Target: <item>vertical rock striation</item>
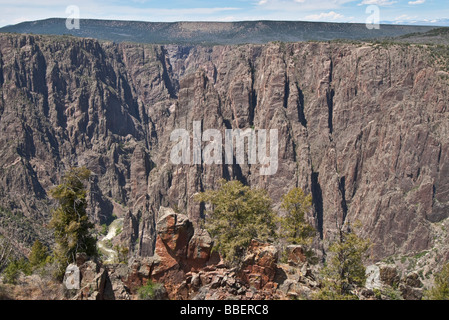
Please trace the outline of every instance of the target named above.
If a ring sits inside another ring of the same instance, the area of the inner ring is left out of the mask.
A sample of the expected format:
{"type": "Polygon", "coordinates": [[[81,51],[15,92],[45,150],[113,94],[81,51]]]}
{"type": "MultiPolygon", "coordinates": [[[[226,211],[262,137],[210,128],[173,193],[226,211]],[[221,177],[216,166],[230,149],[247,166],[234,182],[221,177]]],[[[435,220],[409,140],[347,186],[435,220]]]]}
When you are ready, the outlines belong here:
{"type": "Polygon", "coordinates": [[[437,64],[431,61],[431,48],[401,45],[384,46],[365,43],[302,43],[201,47],[100,43],[94,40],[77,38],[2,34],[0,40],[0,201],[2,207],[35,219],[37,225],[48,220],[50,204],[46,194],[69,166],[85,165],[95,173],[89,187],[93,194],[89,198],[92,218],[100,224],[108,221],[113,213],[125,219],[122,238],[137,255],[153,256],[156,242],[158,214],[160,206],[175,208],[185,214],[196,227],[204,215],[203,208],[192,199],[196,193],[216,186],[219,178],[238,179],[252,186],[266,188],[277,206],[281,195],[298,185],[313,195],[314,210],[308,218],[315,224],[322,239],[332,239],[336,226],[346,221],[361,220],[363,227],[360,232],[374,241],[373,256],[378,259],[389,255],[424,250],[432,246],[432,224],[449,218],[448,82],[437,64]],[[192,134],[194,121],[200,121],[203,130],[240,128],[275,129],[279,130],[279,169],[274,176],[259,176],[260,165],[241,164],[215,165],[196,164],[175,166],[170,161],[171,142],[170,135],[174,129],[185,129],[192,134]]]}

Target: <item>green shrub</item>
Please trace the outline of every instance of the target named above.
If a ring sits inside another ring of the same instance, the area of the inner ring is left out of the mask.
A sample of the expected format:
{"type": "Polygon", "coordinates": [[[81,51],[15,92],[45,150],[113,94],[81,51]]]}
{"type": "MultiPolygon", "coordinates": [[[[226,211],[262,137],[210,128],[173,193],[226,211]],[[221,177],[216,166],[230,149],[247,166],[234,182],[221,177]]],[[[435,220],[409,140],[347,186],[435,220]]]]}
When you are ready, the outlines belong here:
{"type": "Polygon", "coordinates": [[[424,291],[424,300],[449,300],[449,264],[447,264],[443,267],[442,271],[436,274],[434,280],[434,285],[431,289],[424,291]]]}
{"type": "Polygon", "coordinates": [[[382,295],[381,290],[380,290],[376,288],[374,288],[373,291],[376,299],[380,300],[382,299],[382,295]]]}
{"type": "Polygon", "coordinates": [[[38,268],[42,266],[46,263],[48,256],[48,249],[38,240],[36,240],[33,245],[29,257],[29,262],[32,269],[34,269],[38,268]]]}
{"type": "Polygon", "coordinates": [[[102,224],[101,227],[101,232],[100,230],[101,235],[102,235],[106,236],[108,232],[108,226],[106,224],[102,224]]]}
{"type": "Polygon", "coordinates": [[[148,280],[146,285],[139,288],[137,292],[139,300],[154,300],[156,296],[158,291],[162,289],[162,285],[157,283],[154,283],[151,279],[149,280],[148,280]]]}
{"type": "Polygon", "coordinates": [[[263,241],[267,241],[275,236],[274,232],[275,228],[274,222],[275,218],[272,208],[272,202],[266,191],[261,189],[252,189],[238,181],[232,181],[228,182],[221,180],[219,189],[206,191],[197,195],[196,200],[212,204],[212,209],[206,213],[205,227],[214,240],[215,244],[213,250],[217,250],[223,257],[226,262],[234,265],[239,263],[247,247],[254,238],[263,241]]]}
{"type": "Polygon", "coordinates": [[[397,288],[388,286],[382,290],[382,294],[389,300],[403,300],[401,296],[401,293],[397,288]]]}
{"type": "Polygon", "coordinates": [[[119,263],[123,264],[127,264],[128,262],[128,258],[129,250],[127,247],[120,245],[116,245],[115,247],[114,245],[114,250],[117,252],[118,256],[119,263]]]}
{"type": "Polygon", "coordinates": [[[17,284],[17,281],[21,273],[23,273],[26,275],[31,275],[31,267],[29,263],[23,258],[22,258],[18,260],[12,260],[5,269],[3,273],[4,277],[3,281],[6,283],[11,284],[17,284]]]}
{"type": "Polygon", "coordinates": [[[306,220],[305,217],[306,213],[311,209],[312,203],[312,195],[306,195],[301,188],[294,188],[282,197],[281,208],[286,211],[286,215],[279,219],[281,226],[280,236],[285,238],[289,243],[305,245],[310,243],[316,231],[306,220]]]}
{"type": "Polygon", "coordinates": [[[363,260],[370,246],[370,241],[357,236],[348,226],[347,230],[339,229],[339,238],[329,246],[329,257],[322,271],[322,285],[320,291],[315,294],[315,298],[319,300],[348,300],[359,299],[352,292],[353,288],[364,285],[366,280],[365,273],[366,269],[363,263],[363,260]]]}
{"type": "Polygon", "coordinates": [[[3,282],[9,284],[17,284],[17,281],[20,274],[20,271],[16,260],[10,262],[3,272],[4,277],[3,278],[3,282]]]}

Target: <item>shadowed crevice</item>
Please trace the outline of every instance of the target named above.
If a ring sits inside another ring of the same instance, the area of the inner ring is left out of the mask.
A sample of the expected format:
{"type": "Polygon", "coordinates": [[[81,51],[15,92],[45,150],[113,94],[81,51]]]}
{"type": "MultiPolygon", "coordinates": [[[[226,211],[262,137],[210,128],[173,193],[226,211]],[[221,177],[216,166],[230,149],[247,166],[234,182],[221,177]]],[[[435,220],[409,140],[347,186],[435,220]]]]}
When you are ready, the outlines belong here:
{"type": "Polygon", "coordinates": [[[320,239],[323,239],[323,204],[322,191],[321,187],[319,183],[319,173],[317,172],[312,172],[311,179],[311,184],[312,198],[313,204],[315,208],[316,217],[317,229],[320,235],[320,239]]]}
{"type": "Polygon", "coordinates": [[[172,77],[171,79],[170,75],[172,68],[170,64],[169,60],[167,56],[168,54],[166,48],[163,46],[161,46],[161,55],[158,57],[162,65],[163,71],[162,78],[170,96],[170,98],[174,99],[178,99],[176,86],[172,81],[172,77]]]}
{"type": "Polygon", "coordinates": [[[298,91],[298,104],[297,108],[298,116],[298,120],[301,124],[302,126],[307,127],[307,121],[304,112],[305,105],[304,104],[304,95],[302,90],[301,90],[298,85],[297,89],[298,91]]]}
{"type": "Polygon", "coordinates": [[[333,100],[335,93],[333,89],[330,89],[332,90],[326,92],[326,96],[328,109],[328,123],[329,133],[332,134],[333,132],[333,120],[334,104],[333,100]]]}
{"type": "Polygon", "coordinates": [[[342,225],[344,225],[347,216],[348,210],[346,199],[345,190],[345,177],[341,177],[340,181],[339,182],[339,188],[341,195],[342,199],[341,202],[341,206],[343,213],[342,221],[342,225]]]}

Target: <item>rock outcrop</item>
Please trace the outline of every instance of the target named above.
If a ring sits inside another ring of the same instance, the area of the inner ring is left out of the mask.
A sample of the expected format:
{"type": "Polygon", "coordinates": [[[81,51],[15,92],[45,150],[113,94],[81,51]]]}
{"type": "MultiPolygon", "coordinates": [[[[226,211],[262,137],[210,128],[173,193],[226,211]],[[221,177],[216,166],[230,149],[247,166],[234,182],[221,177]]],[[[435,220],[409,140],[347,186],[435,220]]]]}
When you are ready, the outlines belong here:
{"type": "Polygon", "coordinates": [[[306,261],[293,268],[286,264],[278,264],[278,250],[272,245],[253,240],[247,249],[245,258],[239,267],[228,268],[218,255],[209,253],[212,246],[210,238],[204,231],[197,233],[191,222],[185,215],[176,213],[168,208],[160,207],[155,254],[149,258],[137,258],[127,264],[110,264],[104,265],[96,260],[91,260],[84,256],[78,257],[77,263],[68,267],[64,285],[66,292],[66,298],[77,300],[125,300],[138,299],[138,290],[150,280],[161,285],[166,295],[159,298],[180,300],[223,300],[227,299],[240,300],[285,299],[301,296],[306,298],[318,287],[314,273],[306,261]]]}
{"type": "Polygon", "coordinates": [[[278,250],[273,246],[253,240],[247,250],[246,256],[244,258],[241,272],[241,278],[252,287],[260,290],[267,287],[276,289],[277,285],[273,283],[277,270],[278,250]]]}
{"type": "Polygon", "coordinates": [[[412,272],[404,273],[401,277],[400,270],[394,265],[379,263],[375,265],[368,266],[367,271],[367,278],[365,296],[367,291],[372,292],[367,296],[374,296],[374,290],[378,290],[379,294],[383,292],[379,298],[385,299],[387,300],[392,299],[417,300],[421,300],[423,296],[423,284],[418,273],[412,272]]]}
{"type": "MultiPolygon", "coordinates": [[[[66,299],[83,300],[128,300],[139,299],[139,289],[151,281],[160,285],[160,294],[152,299],[193,300],[256,300],[313,299],[320,288],[320,264],[311,264],[311,257],[306,258],[303,246],[295,245],[289,246],[286,250],[287,263],[282,263],[279,258],[277,247],[254,239],[245,251],[245,257],[238,266],[230,267],[223,262],[218,255],[210,254],[211,243],[209,235],[202,233],[200,237],[195,237],[195,229],[187,217],[168,208],[160,207],[155,255],[149,258],[137,258],[127,264],[110,264],[104,265],[98,261],[89,259],[84,255],[77,256],[77,262],[68,267],[64,281],[65,295],[66,299]],[[195,256],[200,260],[192,259],[190,255],[192,245],[209,248],[209,254],[195,256]]],[[[422,300],[424,286],[418,273],[414,272],[402,273],[394,264],[378,263],[367,267],[367,279],[365,287],[354,287],[353,292],[360,300],[389,300],[393,299],[422,300]]]]}

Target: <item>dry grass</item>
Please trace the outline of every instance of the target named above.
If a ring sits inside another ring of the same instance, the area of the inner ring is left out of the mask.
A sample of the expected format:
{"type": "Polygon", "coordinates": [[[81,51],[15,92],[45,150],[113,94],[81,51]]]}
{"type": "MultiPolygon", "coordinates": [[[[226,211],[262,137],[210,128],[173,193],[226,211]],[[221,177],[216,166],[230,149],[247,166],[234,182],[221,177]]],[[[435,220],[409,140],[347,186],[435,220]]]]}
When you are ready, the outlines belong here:
{"type": "Polygon", "coordinates": [[[17,285],[5,284],[0,285],[0,300],[63,300],[64,298],[63,289],[62,284],[52,280],[44,279],[36,275],[20,277],[17,285]]]}

